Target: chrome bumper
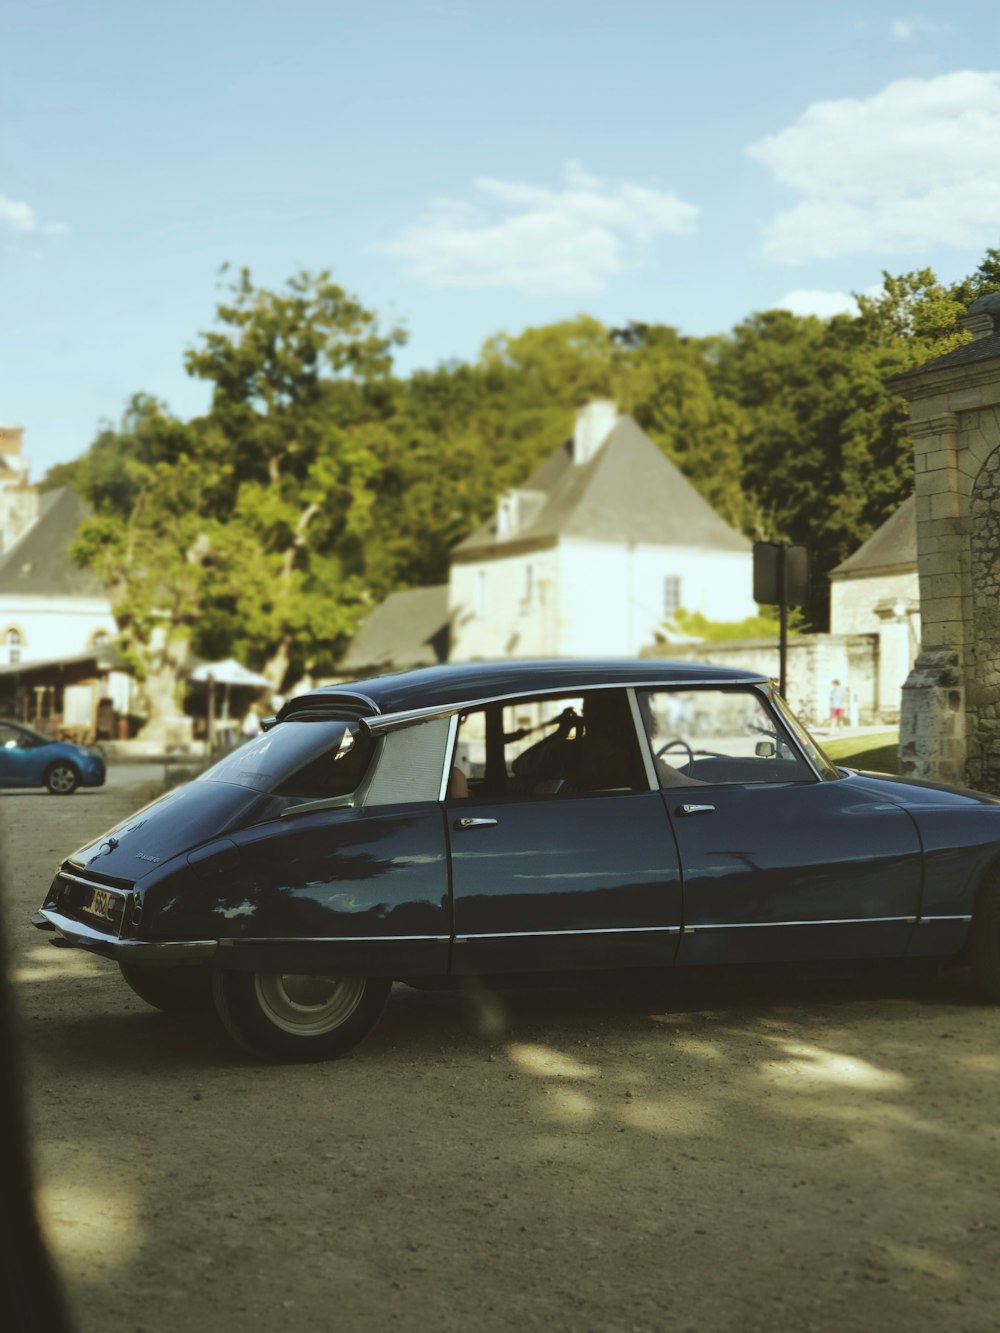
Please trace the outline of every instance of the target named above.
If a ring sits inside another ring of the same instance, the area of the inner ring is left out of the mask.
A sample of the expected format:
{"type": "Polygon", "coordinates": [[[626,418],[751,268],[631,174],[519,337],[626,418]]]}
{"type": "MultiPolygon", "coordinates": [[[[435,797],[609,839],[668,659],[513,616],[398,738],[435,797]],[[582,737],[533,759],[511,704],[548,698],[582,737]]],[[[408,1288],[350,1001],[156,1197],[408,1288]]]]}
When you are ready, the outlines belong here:
{"type": "Polygon", "coordinates": [[[138,963],[155,963],[159,962],[180,964],[202,962],[215,956],[219,946],[218,940],[162,941],[148,941],[133,939],[122,939],[108,935],[51,909],[42,908],[31,920],[38,929],[54,933],[59,937],[50,941],[55,945],[63,947],[79,947],[115,960],[128,960],[138,963]]]}

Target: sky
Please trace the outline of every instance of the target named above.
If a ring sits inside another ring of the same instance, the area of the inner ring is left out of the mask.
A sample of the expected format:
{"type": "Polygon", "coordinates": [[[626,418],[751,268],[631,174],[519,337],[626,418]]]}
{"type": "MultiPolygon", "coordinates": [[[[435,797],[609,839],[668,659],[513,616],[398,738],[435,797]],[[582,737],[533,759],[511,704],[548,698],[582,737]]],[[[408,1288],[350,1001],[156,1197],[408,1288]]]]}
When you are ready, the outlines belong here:
{"type": "Polygon", "coordinates": [[[1000,11],[993,0],[953,0],[946,10],[873,0],[841,4],[572,0],[325,0],[175,0],[163,7],[113,0],[0,0],[0,423],[22,425],[33,479],[85,450],[102,422],[117,422],[132,393],[151,392],[184,418],[206,409],[208,388],[185,374],[182,355],[212,323],[224,264],[250,267],[255,283],[276,288],[301,269],[331,271],[332,278],[409,335],[395,362],[400,373],[476,356],[487,337],[588,312],[613,327],[631,320],[672,325],[693,336],[727,331],[754,311],[779,306],[829,317],[891,274],[930,266],[947,282],[973,272],[988,246],[1000,246],[1000,11]]]}

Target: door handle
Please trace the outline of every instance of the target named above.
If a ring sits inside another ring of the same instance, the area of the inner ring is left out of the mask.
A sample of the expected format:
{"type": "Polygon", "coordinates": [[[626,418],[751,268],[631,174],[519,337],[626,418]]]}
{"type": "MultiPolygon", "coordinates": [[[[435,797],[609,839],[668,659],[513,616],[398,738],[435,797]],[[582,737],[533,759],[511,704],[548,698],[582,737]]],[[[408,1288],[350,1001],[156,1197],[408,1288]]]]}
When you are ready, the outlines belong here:
{"type": "Polygon", "coordinates": [[[690,804],[682,804],[677,809],[676,813],[680,815],[694,815],[715,812],[716,807],[714,805],[690,804]]]}
{"type": "Polygon", "coordinates": [[[499,821],[495,818],[486,818],[464,817],[455,821],[454,828],[459,831],[478,827],[483,827],[496,826],[499,821]]]}

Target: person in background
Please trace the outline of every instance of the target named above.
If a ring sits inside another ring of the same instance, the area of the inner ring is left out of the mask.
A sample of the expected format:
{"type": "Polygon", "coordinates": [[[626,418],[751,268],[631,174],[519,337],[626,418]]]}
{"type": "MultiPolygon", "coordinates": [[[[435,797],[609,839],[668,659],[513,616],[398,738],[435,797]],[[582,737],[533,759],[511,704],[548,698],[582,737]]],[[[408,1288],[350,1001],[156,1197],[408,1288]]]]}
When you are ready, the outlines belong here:
{"type": "Polygon", "coordinates": [[[830,695],[830,723],[833,728],[839,728],[846,725],[847,694],[846,689],[838,679],[833,679],[830,695]]]}
{"type": "Polygon", "coordinates": [[[260,719],[255,706],[251,705],[242,721],[240,730],[242,738],[246,740],[252,739],[259,735],[261,731],[260,719]]]}

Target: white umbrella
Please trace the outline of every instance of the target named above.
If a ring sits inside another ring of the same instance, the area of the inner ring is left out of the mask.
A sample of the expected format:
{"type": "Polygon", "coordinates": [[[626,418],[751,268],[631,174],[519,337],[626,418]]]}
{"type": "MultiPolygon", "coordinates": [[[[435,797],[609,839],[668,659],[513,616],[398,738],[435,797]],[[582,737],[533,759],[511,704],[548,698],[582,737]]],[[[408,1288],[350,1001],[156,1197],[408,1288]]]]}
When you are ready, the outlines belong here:
{"type": "Polygon", "coordinates": [[[240,686],[261,689],[272,689],[271,682],[265,677],[248,669],[233,658],[228,658],[219,662],[202,664],[191,673],[190,679],[195,682],[209,684],[208,728],[210,749],[214,743],[214,688],[217,683],[224,686],[223,706],[220,720],[224,722],[229,720],[230,694],[232,686],[240,686]]]}
{"type": "Polygon", "coordinates": [[[215,663],[203,663],[191,673],[191,681],[204,682],[212,681],[218,684],[268,688],[272,684],[267,678],[246,668],[232,657],[215,663]]]}

